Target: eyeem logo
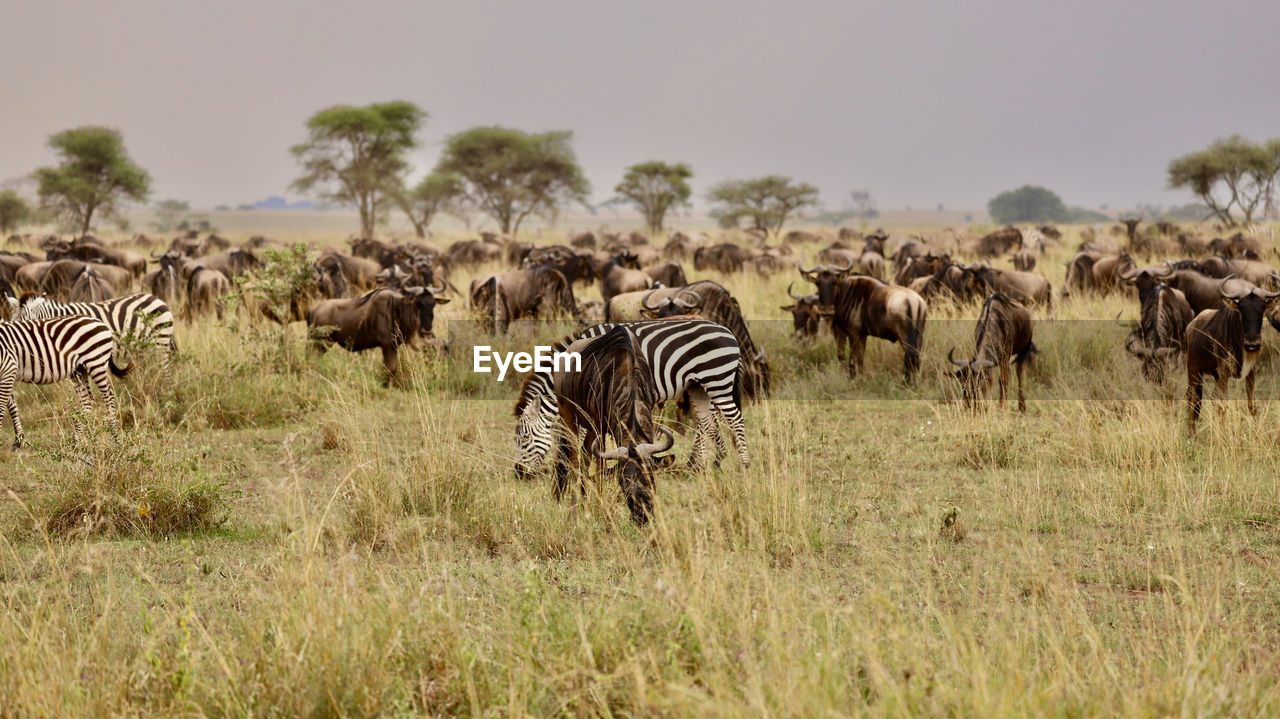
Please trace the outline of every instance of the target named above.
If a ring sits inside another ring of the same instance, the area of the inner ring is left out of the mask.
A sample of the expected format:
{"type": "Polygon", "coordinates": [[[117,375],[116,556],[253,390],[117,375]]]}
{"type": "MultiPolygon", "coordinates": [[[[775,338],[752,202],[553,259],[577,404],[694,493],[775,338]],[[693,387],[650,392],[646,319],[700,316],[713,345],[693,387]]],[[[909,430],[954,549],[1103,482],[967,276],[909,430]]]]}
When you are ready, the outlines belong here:
{"type": "Polygon", "coordinates": [[[553,352],[550,346],[536,345],[532,354],[525,352],[493,352],[491,346],[473,346],[473,371],[477,373],[489,373],[493,371],[490,361],[498,368],[498,381],[504,381],[508,369],[514,368],[516,372],[525,373],[532,371],[543,372],[563,371],[570,372],[581,372],[581,355],[576,352],[553,352]]]}

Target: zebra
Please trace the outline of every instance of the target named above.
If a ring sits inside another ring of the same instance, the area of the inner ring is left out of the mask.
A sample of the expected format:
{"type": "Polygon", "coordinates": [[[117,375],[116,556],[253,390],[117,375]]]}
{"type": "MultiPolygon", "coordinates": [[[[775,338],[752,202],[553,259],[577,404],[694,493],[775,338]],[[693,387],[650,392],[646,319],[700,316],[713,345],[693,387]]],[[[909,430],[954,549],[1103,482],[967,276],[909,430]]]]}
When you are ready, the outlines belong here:
{"type": "Polygon", "coordinates": [[[147,292],[96,302],[65,303],[54,300],[43,294],[27,293],[20,300],[12,297],[7,298],[12,310],[12,321],[38,320],[67,316],[86,316],[95,318],[107,324],[118,341],[132,333],[151,341],[155,346],[168,349],[171,358],[177,352],[173,317],[166,303],[147,292]]]}
{"type": "MultiPolygon", "coordinates": [[[[577,340],[601,336],[621,324],[636,334],[642,352],[653,373],[659,402],[675,399],[688,390],[698,426],[689,463],[690,468],[700,467],[706,459],[708,440],[714,440],[718,456],[724,456],[725,446],[718,430],[717,415],[729,425],[740,462],[745,467],[750,463],[741,411],[742,368],[740,347],[734,335],[721,325],[698,317],[601,324],[591,327],[556,345],[557,351],[577,340]]],[[[526,379],[515,408],[518,456],[515,474],[523,477],[540,467],[553,442],[553,426],[559,410],[550,372],[534,372],[526,379]]]]}
{"type": "Polygon", "coordinates": [[[71,316],[43,320],[0,323],[0,405],[8,410],[15,436],[13,448],[19,450],[25,438],[14,394],[15,381],[37,384],[50,384],[69,378],[76,384],[82,410],[91,411],[93,404],[92,393],[89,386],[90,380],[103,395],[113,428],[117,421],[116,397],[108,376],[108,370],[119,378],[125,376],[132,367],[118,367],[113,356],[115,344],[111,328],[98,319],[82,316],[71,316]]]}

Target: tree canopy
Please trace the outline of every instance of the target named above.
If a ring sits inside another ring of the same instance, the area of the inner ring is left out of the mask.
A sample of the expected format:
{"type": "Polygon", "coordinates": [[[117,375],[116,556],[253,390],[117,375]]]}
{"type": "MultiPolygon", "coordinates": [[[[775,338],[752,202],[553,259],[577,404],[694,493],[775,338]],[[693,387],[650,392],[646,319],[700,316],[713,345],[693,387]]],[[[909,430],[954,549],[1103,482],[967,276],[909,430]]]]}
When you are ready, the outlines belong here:
{"type": "Polygon", "coordinates": [[[37,181],[41,205],[54,214],[64,223],[78,228],[81,235],[88,233],[95,215],[112,217],[118,214],[121,202],[125,200],[144,201],[150,192],[150,178],[148,173],[134,163],[126,153],[121,133],[115,129],[93,126],[84,126],[57,133],[49,138],[48,146],[61,158],[57,166],[40,168],[32,175],[37,181]]]}
{"type": "Polygon", "coordinates": [[[30,205],[23,197],[13,190],[0,191],[0,233],[11,233],[25,222],[29,220],[32,214],[30,205]]]}
{"type": "Polygon", "coordinates": [[[628,168],[622,180],[615,188],[619,200],[630,202],[640,210],[651,233],[661,233],[668,212],[675,206],[688,206],[692,191],[688,181],[693,176],[690,167],[685,163],[673,164],[657,161],[651,161],[633,165],[628,168]]]}
{"type": "Polygon", "coordinates": [[[572,132],[566,130],[541,133],[528,133],[514,129],[494,126],[473,128],[449,137],[435,172],[461,177],[468,202],[494,219],[503,233],[514,233],[530,214],[553,219],[564,205],[575,201],[585,204],[591,187],[579,166],[571,146],[572,132]]]}
{"type": "Polygon", "coordinates": [[[719,183],[708,191],[707,197],[713,206],[711,214],[723,228],[739,228],[745,219],[752,228],[777,234],[789,218],[803,208],[817,204],[819,190],[811,184],[793,182],[792,178],[776,175],[744,180],[730,180],[719,183]]]}
{"type": "Polygon", "coordinates": [[[1014,190],[1003,192],[988,202],[988,212],[992,220],[998,224],[1007,225],[1022,223],[1063,223],[1071,221],[1071,213],[1057,194],[1043,187],[1025,185],[1014,190]]]}
{"type": "Polygon", "coordinates": [[[402,189],[395,197],[397,203],[413,225],[417,236],[424,237],[432,220],[441,212],[457,214],[465,210],[466,206],[464,182],[457,174],[434,172],[427,175],[414,187],[402,189]]]}
{"type": "Polygon", "coordinates": [[[400,187],[408,168],[407,153],[417,145],[416,136],[428,115],[411,102],[393,101],[360,107],[340,105],[321,110],[307,119],[307,140],[290,149],[302,166],[303,174],[291,185],[298,191],[315,194],[324,200],[358,208],[363,236],[371,237],[377,222],[387,209],[387,201],[400,187]]]}
{"type": "Polygon", "coordinates": [[[1242,215],[1245,223],[1250,223],[1261,204],[1264,214],[1275,213],[1275,180],[1280,171],[1280,137],[1261,143],[1255,143],[1239,135],[1216,139],[1208,148],[1181,156],[1171,161],[1168,170],[1168,185],[1174,189],[1190,189],[1209,209],[1209,213],[1229,226],[1237,224],[1236,212],[1242,215]]]}

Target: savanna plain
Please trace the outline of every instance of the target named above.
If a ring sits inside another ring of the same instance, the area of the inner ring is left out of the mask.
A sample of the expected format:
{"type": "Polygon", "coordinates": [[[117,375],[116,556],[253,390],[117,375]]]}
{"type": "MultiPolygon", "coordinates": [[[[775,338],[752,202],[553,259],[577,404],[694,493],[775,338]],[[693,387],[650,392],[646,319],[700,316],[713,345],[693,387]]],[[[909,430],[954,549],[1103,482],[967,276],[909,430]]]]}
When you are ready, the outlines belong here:
{"type": "MultiPolygon", "coordinates": [[[[1038,335],[1025,415],[1012,404],[969,413],[957,399],[945,353],[972,347],[972,323],[980,307],[931,306],[919,382],[903,385],[900,348],[870,338],[864,373],[852,380],[837,361],[830,333],[807,345],[792,337],[786,288],[801,277],[688,271],[690,280],[713,279],[733,292],[773,367],[774,397],[744,406],[752,465],[658,472],[654,521],[638,528],[608,480],[593,481],[581,501],[554,502],[547,470],[530,482],[513,476],[515,380],[473,374],[465,352],[402,351],[405,387],[384,388],[379,353],[311,352],[302,322],[283,329],[234,307],[224,320],[178,322],[179,355],[171,368],[139,354],[134,374],[117,382],[124,426],[75,440],[71,385],[18,388],[30,448],[0,452],[0,716],[657,716],[661,715],[1256,716],[1280,714],[1280,361],[1280,334],[1265,328],[1257,417],[1246,412],[1239,381],[1225,402],[1210,402],[1195,439],[1186,433],[1185,372],[1171,371],[1163,387],[1144,382],[1114,317],[1136,318],[1135,297],[1056,297],[1082,227],[1070,227],[1037,267],[1055,286],[1054,306],[1033,315],[1076,330],[1038,335]]],[[[342,245],[344,228],[292,228],[287,223],[222,232],[236,244],[259,231],[289,242],[342,245]]],[[[565,326],[518,327],[494,345],[521,350],[571,331],[565,326]]],[[[471,320],[464,296],[436,309],[437,336],[471,320]]],[[[498,264],[450,275],[459,288],[498,264]]],[[[687,458],[691,435],[677,436],[677,459],[687,458]]],[[[438,246],[470,235],[458,232],[431,239],[438,246]]],[[[824,245],[799,246],[806,262],[824,245]]]]}

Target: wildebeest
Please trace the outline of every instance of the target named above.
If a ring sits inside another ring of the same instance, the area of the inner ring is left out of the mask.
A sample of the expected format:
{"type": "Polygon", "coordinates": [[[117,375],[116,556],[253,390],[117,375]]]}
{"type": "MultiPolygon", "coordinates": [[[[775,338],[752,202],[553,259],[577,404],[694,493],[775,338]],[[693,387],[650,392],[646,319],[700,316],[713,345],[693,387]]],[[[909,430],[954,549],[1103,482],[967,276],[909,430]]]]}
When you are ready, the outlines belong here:
{"type": "Polygon", "coordinates": [[[1016,368],[1018,411],[1025,411],[1025,399],[1023,383],[1024,365],[1036,351],[1032,338],[1031,314],[1022,304],[1002,293],[996,292],[985,301],[974,332],[975,350],[972,359],[964,361],[953,358],[954,348],[948,351],[948,360],[959,368],[952,374],[960,383],[966,408],[976,408],[979,401],[989,397],[995,369],[999,368],[999,406],[1004,407],[1009,381],[1009,366],[1011,357],[1016,368]]]}
{"type": "Polygon", "coordinates": [[[87,263],[72,259],[61,259],[40,268],[41,263],[34,263],[23,268],[18,274],[18,278],[25,286],[24,271],[37,268],[43,270],[35,274],[38,278],[34,290],[60,298],[65,298],[73,285],[86,266],[91,268],[117,292],[128,287],[133,279],[129,271],[117,266],[94,263],[87,263]]]}
{"type": "Polygon", "coordinates": [[[854,275],[840,280],[836,286],[832,326],[835,337],[838,358],[844,359],[844,342],[849,344],[848,368],[851,378],[861,371],[866,338],[870,336],[901,344],[904,352],[903,369],[904,379],[910,384],[919,372],[919,353],[923,344],[923,334],[927,313],[927,304],[916,292],[904,287],[889,285],[875,278],[863,275],[854,275]]]}
{"type": "Polygon", "coordinates": [[[221,272],[230,280],[234,281],[242,275],[261,266],[263,262],[249,250],[235,249],[225,253],[203,256],[197,259],[188,261],[182,268],[181,273],[188,276],[197,267],[221,272]]]}
{"type": "Polygon", "coordinates": [[[187,299],[183,316],[189,321],[199,315],[215,313],[220,320],[224,313],[224,307],[220,299],[231,292],[230,280],[220,271],[197,266],[192,271],[187,280],[187,299]]]}
{"type": "Polygon", "coordinates": [[[1118,274],[1134,266],[1133,258],[1127,254],[1112,254],[1090,250],[1081,250],[1068,262],[1062,295],[1064,299],[1074,292],[1090,292],[1100,294],[1108,294],[1118,288],[1118,274]]]}
{"type": "Polygon", "coordinates": [[[88,262],[112,265],[123,268],[134,278],[140,277],[145,271],[146,259],[142,254],[128,250],[108,247],[94,240],[74,244],[62,241],[50,248],[46,254],[46,260],[53,261],[64,259],[72,259],[88,262]]]}
{"type": "Polygon", "coordinates": [[[408,287],[400,290],[377,288],[357,298],[331,299],[318,302],[307,312],[306,320],[312,334],[313,346],[323,351],[329,343],[335,343],[352,352],[380,348],[386,373],[386,385],[399,380],[398,349],[401,345],[412,344],[419,335],[431,335],[435,306],[449,302],[448,298],[437,298],[430,288],[408,287]],[[327,332],[316,328],[333,328],[327,332]]]}
{"type": "Polygon", "coordinates": [[[932,276],[952,262],[950,256],[944,253],[927,252],[922,255],[914,255],[905,257],[894,278],[894,283],[903,286],[908,286],[918,278],[932,276]]]}
{"type": "Polygon", "coordinates": [[[1029,272],[1007,271],[991,267],[983,262],[965,267],[966,271],[971,272],[977,293],[982,296],[992,292],[1000,292],[1024,304],[1041,306],[1051,310],[1052,288],[1048,280],[1037,274],[1029,272]]]}
{"type": "Polygon", "coordinates": [[[554,269],[541,267],[532,269],[514,270],[474,279],[469,291],[472,309],[479,313],[489,331],[505,333],[510,322],[523,317],[548,318],[556,316],[571,316],[576,320],[581,318],[573,295],[572,286],[562,273],[554,269]]]}
{"type": "Polygon", "coordinates": [[[670,260],[659,264],[642,267],[641,270],[655,282],[667,287],[680,287],[687,284],[687,279],[680,261],[670,260]]]}
{"type": "Polygon", "coordinates": [[[1180,269],[1167,273],[1163,273],[1160,278],[1167,284],[1183,293],[1193,312],[1197,315],[1205,310],[1221,308],[1223,302],[1222,289],[1229,293],[1249,292],[1257,286],[1253,283],[1236,277],[1216,278],[1209,277],[1191,269],[1180,269]],[[1222,286],[1222,281],[1226,281],[1226,286],[1222,286]]]}
{"type": "Polygon", "coordinates": [[[651,516],[654,486],[652,466],[658,455],[671,449],[674,444],[674,434],[662,427],[665,443],[653,443],[656,428],[652,415],[658,394],[653,377],[636,337],[626,326],[618,325],[601,336],[577,341],[567,347],[566,352],[576,352],[581,358],[581,367],[551,373],[561,419],[569,431],[558,435],[559,450],[556,457],[553,494],[558,501],[567,489],[570,466],[577,457],[577,437],[583,436],[582,449],[594,455],[602,470],[605,462],[618,461],[614,469],[634,523],[643,525],[651,516]],[[613,438],[618,447],[607,451],[603,448],[605,436],[613,438]]]}
{"type": "Polygon", "coordinates": [[[1183,351],[1186,328],[1194,314],[1183,293],[1160,281],[1170,274],[1144,269],[1127,276],[1124,280],[1137,286],[1141,305],[1139,322],[1126,339],[1125,347],[1128,352],[1141,360],[1143,376],[1148,380],[1158,384],[1163,382],[1166,362],[1183,351]]]}
{"type": "Polygon", "coordinates": [[[1022,245],[1022,232],[1016,228],[1010,226],[992,232],[982,237],[975,245],[974,252],[981,257],[994,257],[1006,254],[1013,249],[1022,245]]]}
{"type": "Polygon", "coordinates": [[[1280,292],[1270,292],[1257,287],[1250,291],[1227,291],[1227,277],[1219,282],[1220,293],[1226,302],[1222,308],[1202,311],[1192,320],[1186,330],[1189,418],[1189,432],[1194,435],[1202,401],[1203,379],[1206,375],[1214,377],[1220,398],[1225,396],[1227,380],[1244,377],[1249,411],[1253,414],[1257,412],[1254,396],[1255,372],[1261,349],[1261,330],[1264,314],[1280,297],[1280,292]]]}
{"type": "Polygon", "coordinates": [[[804,295],[795,294],[790,283],[786,292],[795,301],[790,305],[780,306],[783,310],[788,312],[792,315],[794,332],[803,339],[810,339],[818,335],[823,315],[819,302],[819,295],[815,293],[804,295]]]}
{"type": "Polygon", "coordinates": [[[110,285],[87,264],[76,279],[69,291],[68,297],[71,302],[97,302],[112,298],[115,294],[110,285]]]}
{"type": "Polygon", "coordinates": [[[617,255],[606,265],[601,273],[601,295],[606,303],[615,295],[647,289],[653,287],[653,279],[639,268],[635,255],[628,252],[624,252],[617,255]]]}
{"type": "Polygon", "coordinates": [[[802,277],[814,283],[818,291],[820,306],[829,307],[834,304],[834,293],[836,284],[843,278],[849,276],[853,269],[852,259],[847,266],[840,267],[833,265],[817,266],[806,270],[803,265],[799,266],[798,270],[802,277]]]}
{"type": "Polygon", "coordinates": [[[1029,272],[1033,270],[1036,264],[1036,256],[1034,251],[1024,248],[1015,252],[1012,257],[1012,263],[1015,269],[1022,272],[1029,272]]]}
{"type": "Polygon", "coordinates": [[[151,294],[168,303],[174,303],[177,299],[181,288],[180,269],[184,257],[179,253],[174,251],[168,251],[158,257],[159,268],[145,275],[142,281],[143,288],[151,294]]]}
{"type": "Polygon", "coordinates": [[[1269,275],[1276,272],[1275,268],[1264,262],[1257,260],[1228,258],[1220,256],[1205,258],[1200,263],[1203,272],[1206,276],[1219,279],[1231,275],[1260,286],[1266,282],[1269,275]]]}
{"type": "MultiPolygon", "coordinates": [[[[332,249],[328,249],[321,252],[317,260],[317,267],[323,263],[327,268],[332,262],[336,264],[347,284],[361,291],[371,289],[377,285],[379,272],[392,265],[382,265],[376,260],[366,257],[348,255],[332,249]]],[[[431,277],[420,280],[430,283],[436,278],[431,277]]]]}
{"type": "Polygon", "coordinates": [[[535,247],[523,252],[519,260],[519,267],[527,269],[538,267],[546,267],[558,270],[571,282],[580,282],[589,286],[596,278],[597,273],[592,265],[590,256],[581,254],[570,248],[562,245],[546,247],[535,247]]]}
{"type": "Polygon", "coordinates": [[[750,249],[741,247],[731,243],[723,243],[715,245],[700,247],[694,252],[694,263],[695,269],[700,271],[715,270],[726,274],[741,271],[748,260],[756,254],[750,249]]]}

